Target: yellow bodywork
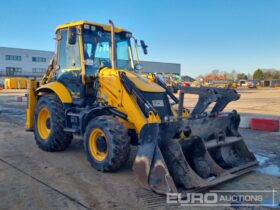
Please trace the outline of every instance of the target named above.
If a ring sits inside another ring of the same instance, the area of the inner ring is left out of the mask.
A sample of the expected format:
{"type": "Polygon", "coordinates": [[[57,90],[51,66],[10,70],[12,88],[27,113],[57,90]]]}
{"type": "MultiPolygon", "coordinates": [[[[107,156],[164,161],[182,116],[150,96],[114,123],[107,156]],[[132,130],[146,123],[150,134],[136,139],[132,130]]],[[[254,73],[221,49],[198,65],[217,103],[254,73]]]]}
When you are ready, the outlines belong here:
{"type": "MultiPolygon", "coordinates": [[[[98,26],[103,28],[104,30],[109,31],[111,30],[110,26],[108,25],[92,22],[84,20],[80,20],[82,21],[77,21],[71,22],[64,24],[61,25],[56,28],[56,30],[58,30],[71,27],[74,26],[80,26],[86,24],[93,26],[98,26]]],[[[115,27],[115,32],[120,32],[124,31],[128,32],[127,30],[117,27],[115,27]]]]}
{"type": "Polygon", "coordinates": [[[152,80],[145,78],[138,74],[132,72],[126,71],[125,71],[127,76],[136,86],[139,89],[146,92],[165,92],[165,90],[160,86],[152,81],[152,80]]]}
{"type": "MultiPolygon", "coordinates": [[[[154,122],[160,123],[161,121],[160,117],[151,112],[147,118],[146,118],[137,104],[135,96],[131,95],[127,93],[120,79],[119,74],[120,71],[124,71],[129,79],[136,85],[136,87],[142,91],[151,92],[165,92],[165,90],[154,82],[135,73],[128,71],[116,69],[104,68],[98,74],[100,86],[99,92],[98,99],[107,103],[128,116],[128,119],[126,120],[120,118],[118,119],[125,124],[127,128],[132,129],[136,129],[137,133],[139,133],[141,129],[145,124],[154,122]]],[[[29,100],[30,108],[27,109],[27,118],[26,129],[33,129],[33,119],[35,107],[37,102],[36,95],[43,94],[46,92],[54,92],[60,99],[62,103],[72,103],[73,101],[70,91],[60,82],[54,81],[41,86],[35,90],[34,88],[29,89],[29,94],[30,98],[29,100]]]]}
{"type": "Polygon", "coordinates": [[[72,103],[72,98],[71,94],[67,88],[62,84],[58,82],[54,82],[48,83],[37,88],[37,82],[34,80],[29,80],[27,81],[28,89],[28,105],[26,111],[26,129],[31,131],[34,127],[34,120],[35,109],[37,102],[38,96],[41,94],[51,92],[55,93],[63,103],[72,103]]]}
{"type": "Polygon", "coordinates": [[[38,92],[44,92],[49,91],[53,92],[58,96],[62,103],[72,103],[73,100],[72,99],[71,93],[69,91],[62,83],[56,81],[54,82],[48,83],[40,87],[35,91],[38,92]]]}
{"type": "MultiPolygon", "coordinates": [[[[139,133],[141,129],[144,125],[148,123],[154,122],[160,123],[161,121],[160,117],[151,112],[148,118],[146,118],[137,104],[135,96],[128,94],[120,80],[119,73],[120,70],[116,70],[108,68],[105,68],[100,71],[99,75],[99,79],[100,87],[98,98],[103,101],[116,108],[121,112],[125,113],[128,117],[127,121],[120,118],[119,120],[125,124],[127,128],[134,129],[139,133]]],[[[135,84],[137,88],[143,91],[152,92],[164,92],[165,90],[161,87],[145,78],[141,77],[141,76],[131,72],[125,71],[128,78],[135,84]]]]}

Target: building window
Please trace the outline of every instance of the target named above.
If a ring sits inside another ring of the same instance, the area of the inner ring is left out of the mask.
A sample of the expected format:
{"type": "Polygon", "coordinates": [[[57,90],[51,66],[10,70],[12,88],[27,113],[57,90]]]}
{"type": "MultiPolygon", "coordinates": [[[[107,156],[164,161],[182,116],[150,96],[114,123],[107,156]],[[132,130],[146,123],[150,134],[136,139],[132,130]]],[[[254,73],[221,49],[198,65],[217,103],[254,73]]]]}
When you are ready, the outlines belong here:
{"type": "Polygon", "coordinates": [[[20,61],[21,61],[21,56],[15,55],[7,55],[5,56],[6,60],[20,61]]]}
{"type": "Polygon", "coordinates": [[[42,57],[32,57],[32,62],[46,62],[46,58],[42,57]]]}
{"type": "Polygon", "coordinates": [[[35,73],[42,73],[46,72],[46,68],[32,68],[32,72],[35,73]]]}
{"type": "Polygon", "coordinates": [[[22,72],[22,68],[18,67],[6,67],[6,74],[9,75],[14,75],[18,73],[21,73],[22,72]]]}

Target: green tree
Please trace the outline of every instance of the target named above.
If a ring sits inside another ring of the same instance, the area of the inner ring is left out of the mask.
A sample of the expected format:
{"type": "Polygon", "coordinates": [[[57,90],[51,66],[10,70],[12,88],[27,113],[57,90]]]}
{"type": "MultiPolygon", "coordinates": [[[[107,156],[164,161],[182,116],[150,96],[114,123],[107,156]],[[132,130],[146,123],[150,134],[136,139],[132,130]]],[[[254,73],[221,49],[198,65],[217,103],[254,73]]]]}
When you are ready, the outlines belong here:
{"type": "Polygon", "coordinates": [[[253,79],[256,80],[263,80],[264,78],[264,74],[262,70],[261,69],[257,69],[254,73],[253,75],[253,79]]]}

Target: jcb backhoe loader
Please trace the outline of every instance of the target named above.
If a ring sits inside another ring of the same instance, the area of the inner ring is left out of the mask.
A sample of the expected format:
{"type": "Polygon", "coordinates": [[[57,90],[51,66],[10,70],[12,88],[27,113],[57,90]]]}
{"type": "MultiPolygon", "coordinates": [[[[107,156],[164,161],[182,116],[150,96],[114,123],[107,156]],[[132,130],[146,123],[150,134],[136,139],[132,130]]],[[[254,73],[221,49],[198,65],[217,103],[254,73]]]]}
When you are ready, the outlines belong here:
{"type": "MultiPolygon", "coordinates": [[[[193,191],[201,190],[233,178],[249,171],[257,164],[255,157],[247,148],[242,138],[238,132],[239,116],[236,111],[227,113],[221,112],[228,103],[240,97],[234,90],[224,89],[186,87],[181,90],[179,99],[167,88],[163,81],[154,74],[150,74],[148,78],[144,78],[136,73],[141,67],[138,59],[134,62],[133,51],[138,58],[137,41],[130,32],[114,26],[110,20],[110,25],[105,25],[84,21],[68,23],[60,26],[56,29],[57,51],[40,83],[29,81],[26,129],[34,132],[36,143],[43,150],[52,152],[64,150],[69,146],[74,135],[81,135],[84,139],[84,148],[88,160],[95,169],[105,172],[117,170],[128,160],[130,149],[130,144],[138,145],[137,155],[134,161],[133,170],[136,177],[142,186],[161,194],[179,192],[183,193],[193,191]],[[184,93],[199,94],[199,101],[191,113],[183,107],[184,93]],[[212,110],[206,112],[209,103],[216,103],[212,110]],[[130,40],[134,40],[135,50],[130,40]]],[[[147,47],[142,40],[141,45],[146,55],[147,47]]]]}

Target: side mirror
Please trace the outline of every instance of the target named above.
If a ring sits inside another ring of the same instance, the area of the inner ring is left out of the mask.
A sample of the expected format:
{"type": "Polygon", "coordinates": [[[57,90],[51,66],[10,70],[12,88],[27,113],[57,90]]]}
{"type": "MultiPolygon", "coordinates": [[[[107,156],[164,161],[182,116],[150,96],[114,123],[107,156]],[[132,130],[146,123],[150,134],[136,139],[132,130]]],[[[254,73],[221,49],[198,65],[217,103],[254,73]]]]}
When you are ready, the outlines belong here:
{"type": "Polygon", "coordinates": [[[143,40],[140,40],[140,43],[144,53],[146,56],[148,54],[147,47],[148,47],[143,40]]]}
{"type": "Polygon", "coordinates": [[[140,71],[144,68],[143,67],[141,64],[137,63],[137,65],[136,63],[134,67],[136,71],[140,71]]]}
{"type": "Polygon", "coordinates": [[[77,31],[76,27],[69,27],[67,37],[67,41],[69,45],[75,45],[76,43],[77,35],[77,31]]]}

